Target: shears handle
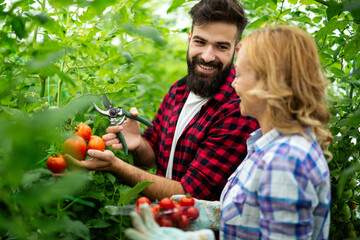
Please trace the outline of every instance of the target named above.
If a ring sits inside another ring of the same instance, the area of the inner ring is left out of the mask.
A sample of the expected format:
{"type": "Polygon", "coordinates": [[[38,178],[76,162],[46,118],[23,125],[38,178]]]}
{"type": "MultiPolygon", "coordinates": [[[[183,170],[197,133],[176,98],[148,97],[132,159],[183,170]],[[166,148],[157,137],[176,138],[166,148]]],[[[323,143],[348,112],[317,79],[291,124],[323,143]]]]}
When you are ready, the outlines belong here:
{"type": "MultiPolygon", "coordinates": [[[[124,115],[128,118],[130,118],[138,121],[144,124],[149,127],[153,127],[153,124],[145,119],[139,116],[134,116],[126,110],[122,109],[124,115]]],[[[117,135],[120,140],[121,144],[122,143],[125,153],[125,155],[128,155],[128,149],[127,144],[123,135],[121,132],[118,132],[117,135]]],[[[113,126],[118,125],[115,123],[113,124],[110,125],[113,126]]]]}
{"type": "MultiPolygon", "coordinates": [[[[128,155],[128,149],[127,144],[123,135],[121,132],[117,132],[117,135],[119,139],[123,146],[125,153],[125,155],[128,155]]],[[[113,126],[118,125],[115,123],[113,124],[110,125],[113,126]]]]}
{"type": "Polygon", "coordinates": [[[139,116],[134,116],[130,113],[124,109],[122,109],[124,115],[128,118],[130,118],[138,121],[142,123],[151,128],[152,126],[153,128],[153,124],[147,120],[139,116]]]}

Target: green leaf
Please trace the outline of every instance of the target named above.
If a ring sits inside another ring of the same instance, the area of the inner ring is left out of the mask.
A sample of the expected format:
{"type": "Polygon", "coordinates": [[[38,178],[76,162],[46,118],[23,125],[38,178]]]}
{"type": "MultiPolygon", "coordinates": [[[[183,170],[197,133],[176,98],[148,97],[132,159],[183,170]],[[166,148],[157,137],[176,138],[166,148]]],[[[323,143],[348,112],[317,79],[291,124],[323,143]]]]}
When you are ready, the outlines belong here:
{"type": "Polygon", "coordinates": [[[270,1],[266,0],[257,0],[255,4],[254,9],[256,9],[262,6],[264,6],[270,1]]]}
{"type": "Polygon", "coordinates": [[[309,5],[316,4],[318,3],[314,0],[300,0],[300,3],[303,5],[309,5]]]}
{"type": "Polygon", "coordinates": [[[152,27],[144,25],[137,27],[135,27],[131,24],[124,24],[121,26],[131,34],[133,34],[138,35],[143,37],[152,39],[156,44],[160,45],[164,45],[166,42],[166,41],[162,36],[161,32],[158,30],[152,27]]]}
{"type": "Polygon", "coordinates": [[[61,178],[56,179],[56,180],[53,184],[45,183],[41,183],[33,185],[33,187],[25,190],[22,194],[23,198],[19,200],[25,208],[26,206],[30,207],[34,204],[48,204],[61,198],[67,195],[70,195],[79,190],[83,186],[85,185],[88,180],[84,174],[79,174],[73,173],[71,174],[65,175],[61,178]],[[32,199],[32,201],[27,201],[27,199],[32,199]]]}
{"type": "Polygon", "coordinates": [[[348,179],[352,175],[360,170],[360,163],[356,163],[345,169],[344,170],[341,174],[341,176],[339,180],[339,185],[337,191],[338,196],[341,196],[343,192],[348,179]]]}
{"type": "Polygon", "coordinates": [[[181,5],[187,1],[188,0],[172,0],[172,2],[169,8],[168,7],[167,13],[169,13],[173,11],[177,8],[181,6],[181,5]]]}
{"type": "Polygon", "coordinates": [[[357,22],[359,23],[360,21],[360,1],[356,0],[358,1],[354,0],[356,1],[346,1],[346,3],[344,7],[344,10],[350,11],[352,15],[356,21],[357,22]]]}
{"type": "Polygon", "coordinates": [[[268,16],[263,16],[262,18],[258,19],[251,23],[246,27],[249,29],[255,29],[261,27],[263,24],[267,23],[269,19],[268,16]]]}
{"type": "Polygon", "coordinates": [[[336,29],[339,29],[341,31],[347,26],[349,22],[344,20],[345,21],[339,21],[336,19],[332,19],[326,23],[325,26],[318,31],[316,37],[317,40],[324,39],[327,35],[331,35],[336,29]]]}
{"type": "Polygon", "coordinates": [[[58,22],[44,13],[39,14],[35,15],[35,18],[38,22],[40,24],[51,34],[53,34],[57,36],[62,39],[64,38],[64,30],[62,26],[58,24],[58,22]]]}
{"type": "Polygon", "coordinates": [[[87,222],[86,221],[86,226],[89,228],[106,228],[110,226],[111,226],[111,224],[101,219],[92,219],[87,222]]]}
{"type": "Polygon", "coordinates": [[[295,5],[298,3],[298,0],[288,0],[289,3],[295,5]]]}
{"type": "Polygon", "coordinates": [[[16,121],[25,121],[26,117],[25,113],[24,112],[20,110],[15,108],[11,108],[3,106],[0,106],[0,109],[7,113],[10,118],[16,121]]]}
{"type": "Polygon", "coordinates": [[[351,127],[358,128],[360,125],[360,109],[358,109],[352,114],[350,114],[346,117],[340,120],[337,124],[338,128],[339,127],[345,126],[349,128],[351,127]]]}
{"type": "Polygon", "coordinates": [[[338,3],[332,0],[328,2],[328,6],[326,10],[327,15],[327,19],[329,20],[333,18],[335,16],[340,14],[343,10],[343,6],[342,4],[338,4],[338,3]]]}
{"type": "Polygon", "coordinates": [[[86,225],[80,221],[75,220],[75,221],[70,219],[69,217],[64,217],[63,225],[65,230],[71,237],[71,239],[79,239],[90,240],[90,232],[86,225]]]}
{"type": "Polygon", "coordinates": [[[360,49],[360,34],[358,34],[350,40],[350,42],[345,45],[344,50],[344,56],[346,60],[350,61],[354,59],[357,54],[358,56],[360,49]]]}
{"type": "Polygon", "coordinates": [[[320,23],[323,18],[319,16],[320,17],[315,17],[312,19],[312,23],[313,22],[317,24],[320,23]]]}
{"type": "Polygon", "coordinates": [[[146,187],[152,184],[154,182],[145,181],[140,183],[139,183],[134,186],[133,188],[129,189],[120,196],[119,200],[117,205],[119,206],[129,204],[133,202],[137,197],[139,193],[143,191],[146,187]]]}
{"type": "Polygon", "coordinates": [[[24,19],[20,17],[16,16],[13,19],[11,24],[12,28],[19,39],[21,39],[26,38],[27,34],[26,29],[25,31],[25,26],[24,19]]]}
{"type": "Polygon", "coordinates": [[[49,4],[54,7],[58,9],[66,8],[72,5],[78,1],[74,0],[48,0],[49,4]]]}
{"type": "Polygon", "coordinates": [[[79,204],[85,205],[91,207],[95,207],[95,204],[92,202],[88,201],[75,197],[67,195],[65,195],[64,198],[68,199],[74,202],[81,203],[79,204]]]}

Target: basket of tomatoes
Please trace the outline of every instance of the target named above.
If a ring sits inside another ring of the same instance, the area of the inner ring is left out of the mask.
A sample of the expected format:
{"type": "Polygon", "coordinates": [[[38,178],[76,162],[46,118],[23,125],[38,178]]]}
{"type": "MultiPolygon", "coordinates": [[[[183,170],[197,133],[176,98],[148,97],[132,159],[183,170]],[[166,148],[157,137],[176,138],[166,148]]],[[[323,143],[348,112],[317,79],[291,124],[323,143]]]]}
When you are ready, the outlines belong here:
{"type": "Polygon", "coordinates": [[[164,227],[174,227],[182,229],[187,229],[192,221],[196,220],[199,216],[199,212],[195,205],[195,199],[189,196],[185,196],[181,198],[180,203],[167,197],[160,200],[158,203],[152,204],[148,198],[144,197],[139,198],[136,203],[137,207],[141,204],[146,202],[150,205],[150,209],[154,216],[155,221],[157,222],[159,226],[164,227]]]}

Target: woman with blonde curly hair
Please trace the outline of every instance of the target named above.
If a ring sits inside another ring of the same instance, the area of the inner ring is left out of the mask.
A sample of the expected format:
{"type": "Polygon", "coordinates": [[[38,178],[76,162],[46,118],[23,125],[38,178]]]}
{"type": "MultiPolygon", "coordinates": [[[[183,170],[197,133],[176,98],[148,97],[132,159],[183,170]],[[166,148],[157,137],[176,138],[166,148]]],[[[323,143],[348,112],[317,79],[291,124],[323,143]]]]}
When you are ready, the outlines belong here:
{"type": "MultiPolygon", "coordinates": [[[[326,105],[326,91],[327,81],[323,75],[315,42],[307,33],[297,28],[286,26],[278,26],[261,29],[243,38],[235,65],[237,75],[232,84],[241,100],[240,107],[242,114],[256,118],[262,128],[252,133],[247,142],[248,154],[246,158],[229,179],[222,193],[220,202],[215,202],[196,200],[196,206],[200,211],[200,216],[192,225],[193,230],[212,227],[220,228],[220,239],[328,239],[330,219],[330,173],[324,153],[331,157],[331,153],[326,149],[332,140],[332,136],[325,126],[329,119],[329,114],[326,105]]],[[[147,206],[142,206],[140,215],[132,213],[135,229],[126,231],[129,237],[135,239],[155,239],[160,236],[164,239],[196,239],[213,238],[209,229],[192,232],[183,232],[174,228],[161,228],[151,222],[152,216],[147,206]]],[[[178,199],[182,196],[175,196],[174,199],[178,199]]]]}

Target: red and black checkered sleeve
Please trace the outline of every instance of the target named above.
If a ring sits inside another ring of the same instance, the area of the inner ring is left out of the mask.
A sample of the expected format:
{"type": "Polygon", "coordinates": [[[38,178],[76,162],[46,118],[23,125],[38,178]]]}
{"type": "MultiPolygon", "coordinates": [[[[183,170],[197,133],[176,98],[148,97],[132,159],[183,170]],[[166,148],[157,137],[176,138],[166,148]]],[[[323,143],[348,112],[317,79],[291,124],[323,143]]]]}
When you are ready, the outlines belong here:
{"type": "MultiPolygon", "coordinates": [[[[221,111],[226,113],[215,121],[212,126],[205,141],[202,142],[196,153],[194,161],[192,161],[185,175],[181,180],[182,185],[186,192],[190,193],[193,197],[200,199],[215,200],[219,200],[221,192],[230,176],[236,169],[245,157],[247,153],[246,146],[246,141],[252,132],[259,128],[257,121],[252,118],[241,116],[238,106],[239,102],[235,101],[232,105],[226,106],[221,111]]],[[[219,108],[213,110],[219,112],[219,108]]],[[[210,119],[212,114],[208,114],[210,119]]]]}

